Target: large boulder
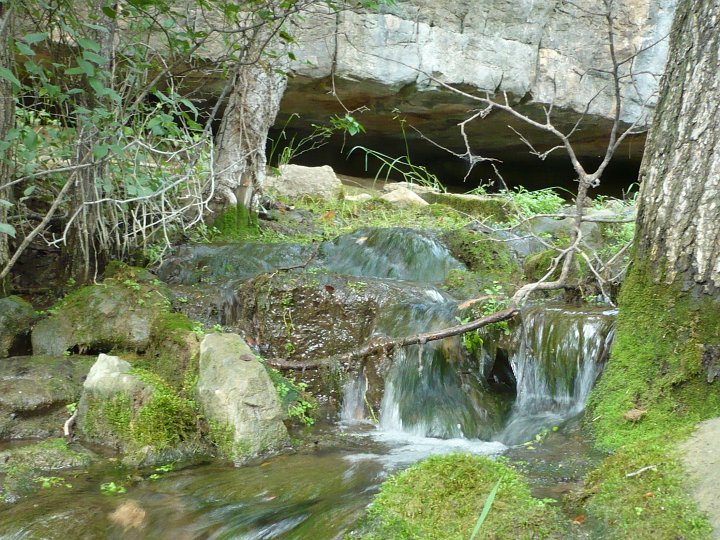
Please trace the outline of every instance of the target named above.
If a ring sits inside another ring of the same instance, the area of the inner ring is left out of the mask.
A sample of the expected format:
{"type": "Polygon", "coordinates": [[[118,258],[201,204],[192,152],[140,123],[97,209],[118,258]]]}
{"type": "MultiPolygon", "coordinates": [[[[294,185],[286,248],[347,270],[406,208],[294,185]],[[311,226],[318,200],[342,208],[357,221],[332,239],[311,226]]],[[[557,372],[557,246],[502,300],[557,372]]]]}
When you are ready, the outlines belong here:
{"type": "Polygon", "coordinates": [[[120,348],[126,350],[143,351],[148,348],[151,329],[156,318],[168,309],[169,301],[165,293],[154,284],[141,282],[136,279],[107,279],[102,283],[81,288],[68,295],[53,309],[50,317],[39,322],[32,331],[32,345],[34,354],[61,355],[67,351],[108,351],[114,348],[120,348]]]}
{"type": "Polygon", "coordinates": [[[0,299],[0,358],[24,353],[23,349],[29,349],[29,338],[31,326],[37,316],[33,306],[19,297],[15,296],[0,299]]]}
{"type": "Polygon", "coordinates": [[[283,421],[283,414],[276,391],[266,369],[241,337],[234,334],[208,334],[201,344],[199,377],[197,387],[197,401],[210,424],[211,436],[218,447],[225,455],[239,465],[253,458],[266,453],[280,450],[289,444],[289,436],[283,421]]]}
{"type": "Polygon", "coordinates": [[[0,361],[0,439],[42,438],[62,434],[63,424],[69,415],[66,405],[76,402],[80,397],[83,381],[95,358],[79,356],[59,357],[36,356],[34,357],[14,357],[0,361]]]}
{"type": "Polygon", "coordinates": [[[130,363],[118,357],[100,354],[87,376],[78,408],[78,428],[83,438],[93,443],[115,448],[127,455],[125,461],[133,464],[165,461],[165,455],[172,459],[186,459],[188,453],[194,452],[193,444],[196,439],[196,419],[192,404],[157,376],[145,370],[132,367],[130,363]]]}
{"type": "Polygon", "coordinates": [[[337,199],[343,186],[331,167],[326,165],[319,167],[309,167],[288,164],[280,166],[280,174],[276,176],[268,175],[264,184],[264,189],[278,195],[292,199],[304,196],[310,196],[331,199],[337,199]]]}

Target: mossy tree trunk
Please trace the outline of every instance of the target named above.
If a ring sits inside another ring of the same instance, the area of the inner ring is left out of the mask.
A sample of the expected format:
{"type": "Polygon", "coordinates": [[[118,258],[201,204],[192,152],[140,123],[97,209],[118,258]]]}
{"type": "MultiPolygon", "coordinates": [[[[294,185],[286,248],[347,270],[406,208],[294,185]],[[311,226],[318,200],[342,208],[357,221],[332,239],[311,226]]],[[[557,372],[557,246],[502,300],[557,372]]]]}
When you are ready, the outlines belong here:
{"type": "Polygon", "coordinates": [[[591,414],[599,419],[595,424],[600,446],[615,447],[644,438],[683,437],[697,421],[720,414],[720,353],[720,0],[680,0],[670,38],[670,52],[655,118],[649,134],[642,165],[636,236],[632,265],[622,290],[616,336],[610,361],[591,399],[591,414]],[[637,424],[625,413],[634,409],[641,419],[637,424]]]}

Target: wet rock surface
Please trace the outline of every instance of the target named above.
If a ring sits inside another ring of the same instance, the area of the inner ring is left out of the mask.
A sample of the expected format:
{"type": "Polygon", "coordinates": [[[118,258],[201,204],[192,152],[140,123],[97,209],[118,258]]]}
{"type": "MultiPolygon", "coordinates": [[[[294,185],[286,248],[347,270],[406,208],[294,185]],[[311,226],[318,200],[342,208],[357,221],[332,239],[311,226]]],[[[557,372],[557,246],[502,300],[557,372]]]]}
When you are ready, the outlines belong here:
{"type": "Polygon", "coordinates": [[[94,361],[93,357],[75,356],[65,357],[35,356],[9,358],[0,362],[0,439],[15,439],[41,437],[62,434],[63,423],[70,415],[64,406],[79,400],[83,381],[94,361]]]}
{"type": "Polygon", "coordinates": [[[30,342],[29,337],[32,324],[37,318],[36,313],[32,305],[16,295],[0,299],[0,359],[6,357],[29,352],[30,348],[30,342]]]}

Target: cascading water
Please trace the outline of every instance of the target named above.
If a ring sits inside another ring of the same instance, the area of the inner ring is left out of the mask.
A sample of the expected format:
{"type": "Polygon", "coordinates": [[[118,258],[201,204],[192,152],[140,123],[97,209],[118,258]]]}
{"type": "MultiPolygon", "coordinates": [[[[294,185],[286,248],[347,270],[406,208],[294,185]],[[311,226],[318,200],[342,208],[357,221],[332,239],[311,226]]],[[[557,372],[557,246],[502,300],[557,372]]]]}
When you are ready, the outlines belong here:
{"type": "Polygon", "coordinates": [[[331,241],[323,243],[319,251],[318,265],[327,271],[363,277],[387,278],[428,283],[443,282],[450,270],[463,268],[462,264],[456,260],[440,242],[430,234],[411,229],[397,228],[381,229],[369,228],[358,230],[351,234],[341,236],[331,241]]]}
{"type": "Polygon", "coordinates": [[[516,379],[517,396],[510,419],[504,429],[496,438],[506,444],[517,444],[527,440],[544,427],[551,427],[581,412],[597,377],[601,372],[613,339],[615,312],[611,310],[572,309],[563,307],[541,307],[525,309],[521,316],[522,321],[514,338],[514,346],[509,356],[509,361],[516,379]]]}

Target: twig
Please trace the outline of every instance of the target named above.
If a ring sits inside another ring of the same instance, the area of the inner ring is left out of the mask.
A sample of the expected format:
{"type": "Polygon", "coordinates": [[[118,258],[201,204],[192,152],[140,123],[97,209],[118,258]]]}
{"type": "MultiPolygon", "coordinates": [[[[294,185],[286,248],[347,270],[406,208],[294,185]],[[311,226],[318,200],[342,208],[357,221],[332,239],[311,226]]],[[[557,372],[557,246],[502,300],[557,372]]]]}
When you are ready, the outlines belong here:
{"type": "Polygon", "coordinates": [[[653,465],[646,466],[641,468],[634,472],[626,474],[625,477],[628,478],[634,477],[639,475],[649,470],[657,470],[657,465],[653,464],[653,465]]]}

